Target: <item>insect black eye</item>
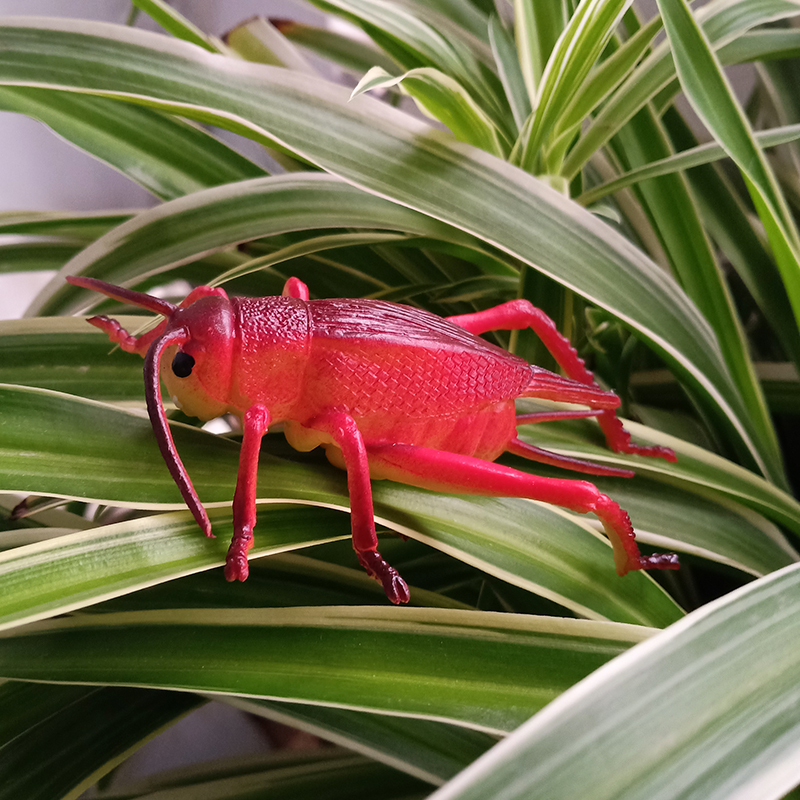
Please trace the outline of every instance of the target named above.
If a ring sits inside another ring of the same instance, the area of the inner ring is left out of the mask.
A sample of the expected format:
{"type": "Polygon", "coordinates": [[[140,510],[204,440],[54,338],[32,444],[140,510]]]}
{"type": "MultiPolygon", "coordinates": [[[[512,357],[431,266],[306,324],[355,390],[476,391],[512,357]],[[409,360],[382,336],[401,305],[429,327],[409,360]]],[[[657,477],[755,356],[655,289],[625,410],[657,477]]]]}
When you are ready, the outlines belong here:
{"type": "Polygon", "coordinates": [[[178,352],[175,356],[172,363],[172,370],[175,375],[180,378],[184,378],[190,375],[195,364],[194,358],[189,354],[182,352],[178,352]]]}

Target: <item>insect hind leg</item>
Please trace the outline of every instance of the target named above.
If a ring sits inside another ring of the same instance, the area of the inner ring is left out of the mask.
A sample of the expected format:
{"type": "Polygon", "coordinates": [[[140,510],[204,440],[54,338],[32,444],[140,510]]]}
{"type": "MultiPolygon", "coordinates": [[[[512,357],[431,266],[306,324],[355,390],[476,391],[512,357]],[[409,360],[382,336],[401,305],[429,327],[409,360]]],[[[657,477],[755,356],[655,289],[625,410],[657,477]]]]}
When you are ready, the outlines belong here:
{"type": "MultiPolygon", "coordinates": [[[[596,385],[593,374],[585,365],[567,338],[560,333],[549,316],[526,300],[518,299],[479,312],[449,317],[449,321],[475,334],[496,330],[516,330],[530,328],[535,332],[567,375],[574,380],[587,385],[596,385]]],[[[608,408],[599,417],[599,423],[604,433],[608,446],[616,452],[628,453],[661,458],[673,462],[677,460],[674,451],[667,447],[638,445],[632,442],[629,432],[624,429],[614,410],[608,408]]]]}
{"type": "Polygon", "coordinates": [[[546,502],[580,513],[592,513],[600,519],[612,545],[616,570],[620,576],[632,570],[651,569],[677,569],[679,560],[675,554],[640,555],[628,514],[614,501],[588,481],[548,478],[523,472],[495,463],[472,457],[410,445],[391,444],[387,445],[367,445],[370,468],[376,476],[435,491],[459,494],[479,494],[485,496],[519,497],[546,502]]]}
{"type": "Polygon", "coordinates": [[[507,447],[507,451],[514,454],[535,462],[570,469],[581,473],[602,476],[624,477],[629,478],[634,476],[634,472],[631,470],[609,466],[574,457],[564,455],[540,448],[523,441],[518,438],[513,438],[507,447]]]}

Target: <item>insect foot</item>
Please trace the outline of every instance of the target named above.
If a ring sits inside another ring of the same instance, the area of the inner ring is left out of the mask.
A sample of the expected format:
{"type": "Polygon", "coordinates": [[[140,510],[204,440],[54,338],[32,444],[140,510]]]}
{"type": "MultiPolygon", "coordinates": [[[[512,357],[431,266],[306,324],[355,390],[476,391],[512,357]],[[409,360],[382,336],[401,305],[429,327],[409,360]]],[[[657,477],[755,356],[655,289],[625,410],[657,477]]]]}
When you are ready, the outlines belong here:
{"type": "Polygon", "coordinates": [[[398,572],[385,561],[376,550],[357,553],[358,560],[370,576],[377,580],[382,584],[387,597],[394,604],[403,604],[409,602],[410,593],[407,585],[398,572]]]}
{"type": "Polygon", "coordinates": [[[678,555],[671,553],[643,556],[639,552],[634,531],[628,513],[609,497],[601,493],[591,484],[586,484],[596,495],[592,501],[586,504],[586,508],[577,510],[588,510],[594,513],[602,523],[612,544],[617,573],[622,577],[632,570],[665,569],[679,569],[678,555]]]}
{"type": "MultiPolygon", "coordinates": [[[[249,567],[247,555],[248,543],[244,541],[240,539],[234,539],[229,548],[224,571],[225,579],[230,582],[237,581],[245,581],[249,575],[249,567]]],[[[252,544],[252,538],[248,541],[252,544]]]]}

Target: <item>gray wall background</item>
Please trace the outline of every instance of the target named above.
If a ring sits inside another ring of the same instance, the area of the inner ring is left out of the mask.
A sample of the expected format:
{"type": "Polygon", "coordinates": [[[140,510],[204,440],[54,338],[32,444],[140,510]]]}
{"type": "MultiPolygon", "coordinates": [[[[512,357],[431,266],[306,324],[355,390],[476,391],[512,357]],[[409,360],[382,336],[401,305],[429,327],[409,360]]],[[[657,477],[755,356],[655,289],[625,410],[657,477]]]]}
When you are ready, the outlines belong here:
{"type": "MultiPolygon", "coordinates": [[[[89,156],[58,137],[40,123],[18,114],[0,111],[0,212],[27,210],[116,210],[142,208],[155,202],[150,194],[111,168],[89,156]]],[[[318,22],[322,18],[309,5],[283,0],[176,0],[171,4],[205,31],[219,36],[242,21],[256,15],[288,17],[307,22],[318,22]]],[[[55,16],[124,23],[130,11],[129,0],[0,0],[0,16],[55,16]]],[[[52,273],[27,273],[10,275],[0,274],[0,319],[21,317],[29,300],[49,279],[52,273]]],[[[136,26],[151,30],[160,29],[142,13],[136,26]]]]}

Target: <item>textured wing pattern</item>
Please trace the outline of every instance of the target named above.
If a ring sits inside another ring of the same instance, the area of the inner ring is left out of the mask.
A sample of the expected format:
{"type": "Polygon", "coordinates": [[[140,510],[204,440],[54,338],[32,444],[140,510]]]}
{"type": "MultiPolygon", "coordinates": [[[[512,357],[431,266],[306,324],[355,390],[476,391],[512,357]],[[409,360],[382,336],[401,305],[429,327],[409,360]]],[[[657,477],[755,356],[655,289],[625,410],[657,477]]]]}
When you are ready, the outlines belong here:
{"type": "Polygon", "coordinates": [[[410,307],[370,300],[325,300],[311,302],[312,347],[308,385],[347,407],[356,416],[379,414],[410,418],[446,416],[473,410],[518,396],[531,380],[531,367],[527,362],[432,314],[410,307]]]}

